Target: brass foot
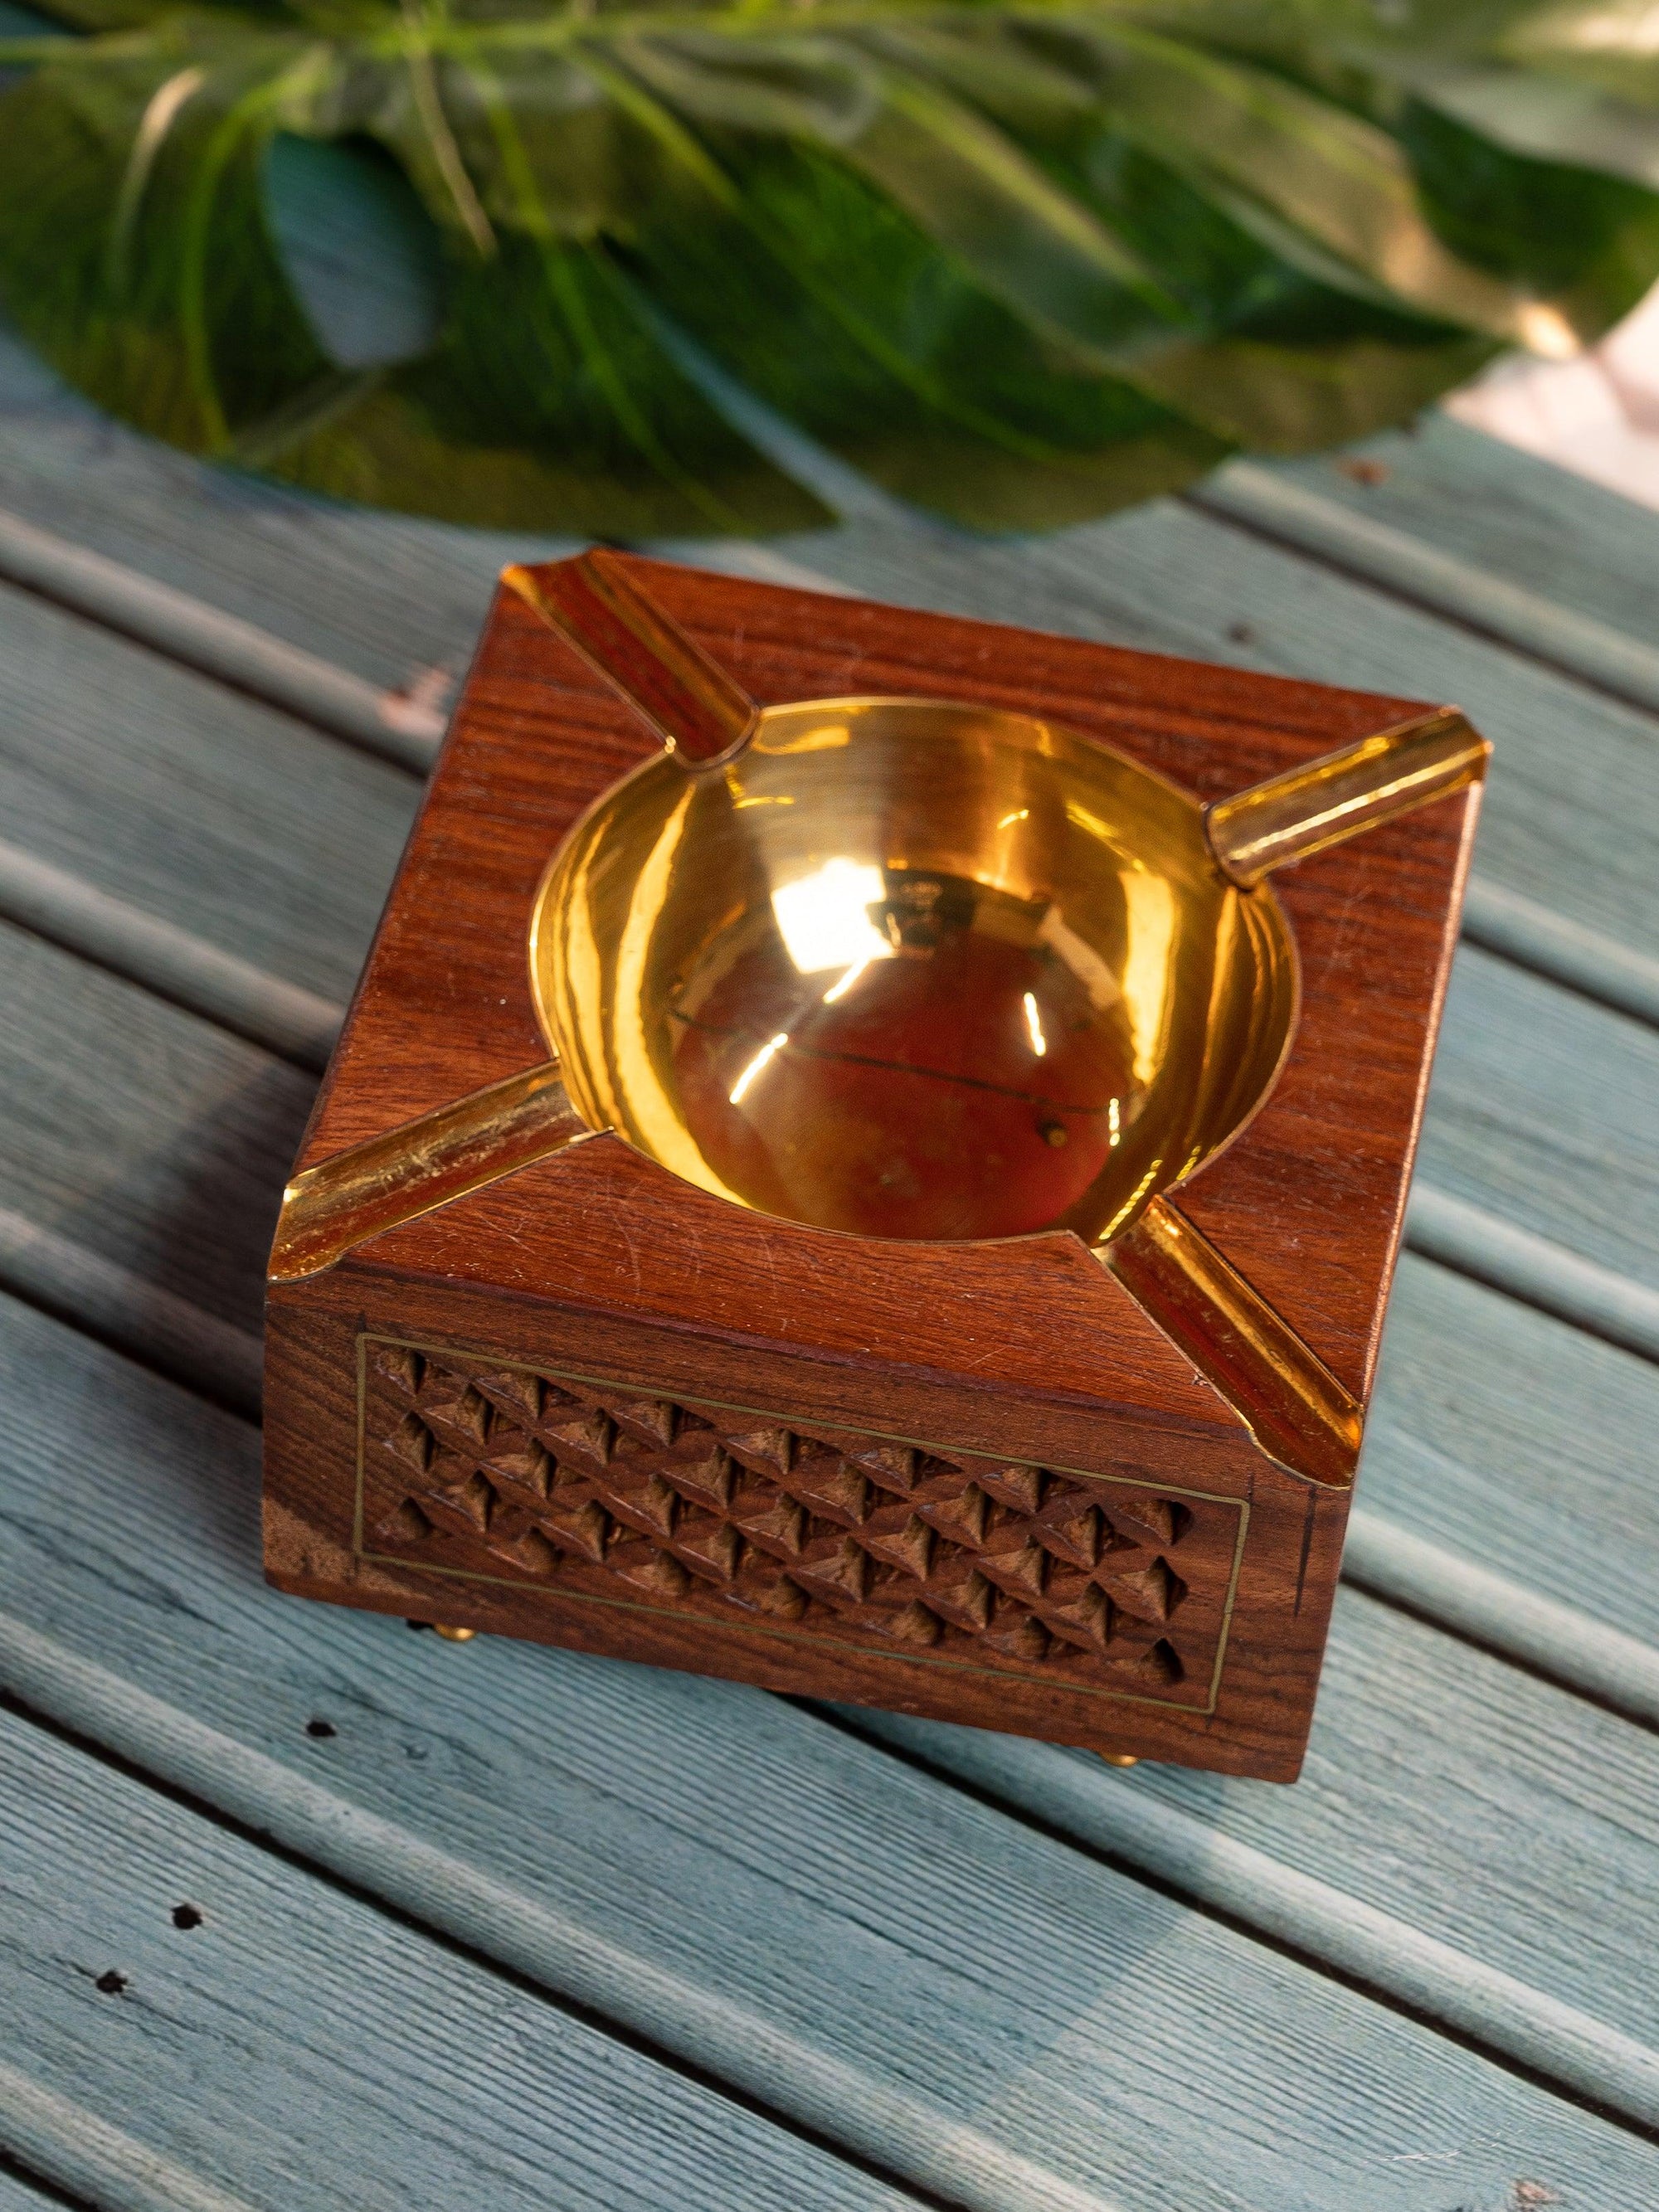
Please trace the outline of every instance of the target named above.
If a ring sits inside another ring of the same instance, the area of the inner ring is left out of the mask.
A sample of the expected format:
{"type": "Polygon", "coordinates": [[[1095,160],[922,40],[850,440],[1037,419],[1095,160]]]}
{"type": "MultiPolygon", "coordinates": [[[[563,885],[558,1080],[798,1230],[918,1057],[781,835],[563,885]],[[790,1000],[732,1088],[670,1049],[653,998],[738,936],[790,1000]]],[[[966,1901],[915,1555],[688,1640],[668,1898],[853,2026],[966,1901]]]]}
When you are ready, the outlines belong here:
{"type": "Polygon", "coordinates": [[[471,1640],[477,1632],[470,1627],[434,1623],[434,1632],[441,1638],[449,1642],[462,1643],[471,1640]]]}
{"type": "Polygon", "coordinates": [[[1132,1768],[1139,1763],[1138,1755],[1104,1753],[1098,1753],[1099,1757],[1108,1765],[1118,1768],[1132,1768]]]}

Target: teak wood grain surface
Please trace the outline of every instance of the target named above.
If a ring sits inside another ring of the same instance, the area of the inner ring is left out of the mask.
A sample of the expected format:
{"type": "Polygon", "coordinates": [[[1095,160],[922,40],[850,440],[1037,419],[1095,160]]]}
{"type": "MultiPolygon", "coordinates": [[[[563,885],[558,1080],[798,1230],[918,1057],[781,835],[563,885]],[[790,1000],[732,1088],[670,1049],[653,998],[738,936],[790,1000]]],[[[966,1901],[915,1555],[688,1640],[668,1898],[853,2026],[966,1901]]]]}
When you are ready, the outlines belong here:
{"type": "Polygon", "coordinates": [[[13,2208],[393,2203],[939,2205],[1174,2212],[1528,2212],[1547,2202],[1621,2212],[1659,2200],[1659,2021],[1654,2014],[1659,1534],[1648,1468],[1659,1395],[1647,1338],[1659,1231],[1655,1031],[1654,712],[1640,702],[1655,519],[1440,420],[1370,447],[1389,478],[1363,488],[1323,461],[1272,473],[1313,504],[1274,507],[1241,471],[1232,507],[1166,503],[1045,542],[996,547],[872,515],[813,542],[720,554],[744,572],[1462,704],[1498,745],[1431,1108],[1419,1188],[1463,1208],[1401,1261],[1310,1760],[1294,1790],[1146,1765],[1130,1774],[1019,1738],[792,1704],[721,1684],[487,1638],[459,1649],[374,1616],[294,1603],[258,1579],[255,1434],[222,1407],[257,1403],[260,1259],[311,1089],[288,994],[347,995],[419,793],[411,775],[359,750],[378,694],[465,655],[501,560],[561,553],[283,498],[127,437],[0,346],[0,505],[114,570],[25,570],[0,532],[1,1074],[8,1115],[0,1161],[0,1678],[7,1690],[0,2201],[13,2208]],[[265,656],[256,683],[222,614],[333,664],[369,704],[341,735],[332,690],[265,656]],[[1532,592],[1533,618],[1494,628],[1486,580],[1532,592]],[[1608,650],[1561,630],[1556,610],[1599,623],[1608,650]],[[158,629],[149,579],[189,596],[158,629]]]}

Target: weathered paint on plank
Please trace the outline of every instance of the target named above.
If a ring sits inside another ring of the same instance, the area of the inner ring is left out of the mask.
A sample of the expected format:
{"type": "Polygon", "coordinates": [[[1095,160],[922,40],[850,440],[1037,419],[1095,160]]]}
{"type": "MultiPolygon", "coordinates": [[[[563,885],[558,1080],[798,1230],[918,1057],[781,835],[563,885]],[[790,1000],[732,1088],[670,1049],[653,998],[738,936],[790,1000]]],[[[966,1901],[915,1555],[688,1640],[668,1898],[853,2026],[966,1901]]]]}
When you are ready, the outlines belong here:
{"type": "Polygon", "coordinates": [[[0,508],[0,574],[21,587],[295,715],[414,773],[426,773],[446,720],[435,706],[380,690],[365,680],[234,617],[0,508]]]}
{"type": "Polygon", "coordinates": [[[1659,1496],[1650,1479],[1654,1437],[1659,1436],[1659,1371],[1651,1364],[1407,1253],[1397,1275],[1357,1492],[1359,1508],[1578,1613],[1643,1638],[1659,1654],[1659,1496]]]}
{"type": "Polygon", "coordinates": [[[162,921],[15,845],[0,841],[0,915],[114,974],[120,975],[318,1075],[325,1070],[341,1027],[342,1006],[280,979],[173,923],[162,921]]]}
{"type": "Polygon", "coordinates": [[[1422,1181],[1651,1286],[1659,1284],[1659,1033],[1465,944],[1455,962],[1417,1168],[1422,1181]]]}
{"type": "Polygon", "coordinates": [[[231,469],[205,466],[113,422],[67,388],[14,337],[0,332],[0,507],[332,662],[380,688],[403,689],[435,668],[454,679],[465,670],[497,572],[507,560],[570,550],[569,540],[535,541],[456,528],[312,498],[231,469]]]}
{"type": "Polygon", "coordinates": [[[0,814],[8,837],[52,865],[286,981],[337,1001],[350,994],[420,793],[413,777],[27,594],[0,587],[0,814]]]}
{"type": "Polygon", "coordinates": [[[246,1419],[259,1419],[263,1394],[263,1346],[260,1337],[204,1311],[189,1300],[9,1206],[0,1206],[0,1282],[8,1291],[246,1419]]]}
{"type": "Polygon", "coordinates": [[[1411,1190],[1406,1217],[1407,1238],[1412,1250],[1608,1341],[1659,1362],[1659,1291],[1482,1206],[1419,1180],[1411,1190]]]}
{"type": "Polygon", "coordinates": [[[1650,2108],[1656,2056],[1650,2048],[1524,1984],[1485,1960],[1474,1958],[1355,1898],[1325,1874],[1298,1869],[1131,1783],[1117,1787],[1084,1760],[1026,1759],[1026,1746],[965,1733],[949,1745],[916,1732],[898,1715],[851,1716],[849,1725],[919,1759],[929,1771],[972,1783],[994,1801],[1029,1809],[1052,1832],[1071,1835],[1113,1859],[1140,1869],[1304,1953],[1312,1951],[1366,1985],[1551,2077],[1581,2088],[1600,2106],[1644,2118],[1650,2108]]]}
{"type": "MultiPolygon", "coordinates": [[[[1635,2039],[1659,2063],[1659,1988],[1651,1972],[1652,1929],[1659,1922],[1659,1740],[1358,1592],[1340,1591],[1307,1765],[1293,1790],[1166,1767],[1144,1767],[1123,1781],[1085,1754],[898,1717],[871,1716],[867,1727],[879,1739],[924,1753],[931,1764],[1048,1819],[1082,1792],[1109,1808],[1115,1790],[1180,1810],[1216,1841],[1246,1844],[1275,1867],[1318,1879],[1335,1892],[1635,2039]]],[[[1316,1928],[1275,1931],[1322,1951],[1316,1928]]]]}
{"type": "Polygon", "coordinates": [[[1653,580],[1659,565],[1659,513],[1431,409],[1411,430],[1393,431],[1364,441],[1343,454],[1272,463],[1272,472],[1356,514],[1400,530],[1493,576],[1534,591],[1554,604],[1607,624],[1650,647],[1656,643],[1653,580]]]}
{"type": "Polygon", "coordinates": [[[1580,613],[1373,517],[1358,513],[1252,462],[1238,462],[1187,493],[1189,503],[1272,541],[1313,556],[1336,569],[1557,668],[1597,690],[1651,712],[1659,708],[1659,649],[1594,617],[1580,613]]]}
{"type": "MultiPolygon", "coordinates": [[[[14,1308],[3,1322],[0,1668],[23,1701],[535,1978],[604,2011],[905,2175],[976,2209],[1133,2204],[1139,2208],[1502,2208],[1522,2176],[1620,2212],[1659,2186],[1659,2153],[1395,2014],[760,1692],[483,1639],[459,1650],[374,1618],[295,1605],[259,1585],[253,1564],[254,1447],[249,1431],[38,1316],[14,1308]]],[[[1461,1725],[1473,1754],[1485,1714],[1474,1706],[1461,1725]]],[[[1630,1845],[1612,1826],[1603,1840],[1616,1868],[1630,1845]]]]}
{"type": "Polygon", "coordinates": [[[283,1180],[307,1116],[315,1085],[305,1074],[25,933],[0,923],[0,1094],[7,1133],[0,1153],[0,1205],[252,1333],[262,1326],[264,1269],[283,1180]]]}
{"type": "Polygon", "coordinates": [[[811,2206],[815,2212],[902,2212],[914,2200],[609,2037],[9,1714],[0,1717],[0,1943],[7,1958],[9,2053],[0,2060],[0,2142],[58,2185],[101,2206],[156,2212],[323,2212],[323,2208],[549,2208],[549,2212],[660,2212],[663,2205],[811,2206]],[[180,1905],[200,1917],[179,1927],[180,1905]]]}
{"type": "Polygon", "coordinates": [[[1659,957],[1566,917],[1476,872],[1467,882],[1462,929],[1465,939],[1626,1013],[1659,1027],[1659,957]]]}

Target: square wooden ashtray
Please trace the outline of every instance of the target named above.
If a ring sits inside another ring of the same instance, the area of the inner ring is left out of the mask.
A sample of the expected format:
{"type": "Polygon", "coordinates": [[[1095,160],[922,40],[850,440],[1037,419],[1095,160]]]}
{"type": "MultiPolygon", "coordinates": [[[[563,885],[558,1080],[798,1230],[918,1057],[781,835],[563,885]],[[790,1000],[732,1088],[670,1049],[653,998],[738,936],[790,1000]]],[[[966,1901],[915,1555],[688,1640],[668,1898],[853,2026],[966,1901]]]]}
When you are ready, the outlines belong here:
{"type": "Polygon", "coordinates": [[[265,1553],[270,1580],[294,1594],[1136,1755],[1288,1781],[1303,1758],[1487,750],[1455,711],[601,555],[506,575],[289,1185],[271,1263],[266,1408],[265,1553]]]}

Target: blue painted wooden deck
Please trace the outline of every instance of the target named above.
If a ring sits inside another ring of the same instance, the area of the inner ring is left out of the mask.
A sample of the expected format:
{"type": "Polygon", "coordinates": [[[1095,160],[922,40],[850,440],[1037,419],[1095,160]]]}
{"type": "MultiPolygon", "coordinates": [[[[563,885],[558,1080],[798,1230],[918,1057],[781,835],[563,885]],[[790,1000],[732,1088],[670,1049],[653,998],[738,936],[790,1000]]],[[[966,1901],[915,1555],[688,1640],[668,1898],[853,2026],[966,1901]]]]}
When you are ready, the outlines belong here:
{"type": "Polygon", "coordinates": [[[1147,1767],[1123,1774],[1068,1752],[481,1639],[468,1647],[267,1592],[257,1568],[257,1431],[261,1270],[278,1189],[419,793],[419,778],[502,559],[561,550],[316,504],[196,465],[110,425],[0,341],[0,2212],[98,2209],[800,2212],[1523,2212],[1659,2208],[1659,519],[1440,420],[1370,447],[1387,477],[1363,484],[1329,463],[1235,468],[1192,497],[1020,545],[968,541],[867,500],[835,534],[698,553],[742,571],[1462,703],[1498,749],[1307,1778],[1291,1791],[1147,1767]]]}

